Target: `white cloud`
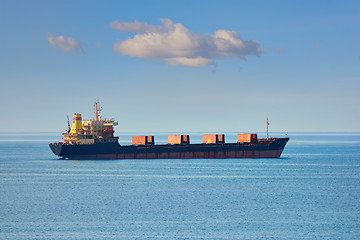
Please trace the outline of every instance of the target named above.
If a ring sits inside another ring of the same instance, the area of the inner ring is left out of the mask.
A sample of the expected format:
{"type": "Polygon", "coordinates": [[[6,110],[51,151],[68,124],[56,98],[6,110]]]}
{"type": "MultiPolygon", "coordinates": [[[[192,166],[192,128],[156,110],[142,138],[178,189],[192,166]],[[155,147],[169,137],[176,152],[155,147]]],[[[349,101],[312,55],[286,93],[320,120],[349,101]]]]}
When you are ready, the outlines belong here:
{"type": "Polygon", "coordinates": [[[50,33],[48,36],[48,41],[52,47],[56,48],[60,48],[66,51],[68,51],[77,52],[77,51],[82,49],[81,46],[81,44],[76,40],[70,37],[65,37],[61,35],[57,36],[54,36],[50,33]]]}
{"type": "Polygon", "coordinates": [[[179,66],[185,66],[198,67],[202,67],[213,63],[212,59],[205,58],[201,57],[192,58],[182,57],[179,57],[175,58],[168,58],[164,59],[166,63],[170,64],[168,65],[179,66]]]}
{"type": "Polygon", "coordinates": [[[200,67],[213,64],[213,58],[230,57],[236,57],[242,59],[246,59],[246,57],[251,55],[260,56],[261,52],[260,43],[255,40],[244,41],[238,33],[234,31],[222,30],[218,30],[212,35],[194,33],[179,23],[174,24],[170,19],[161,19],[162,25],[157,26],[135,21],[134,23],[124,23],[115,21],[110,25],[115,29],[122,31],[138,32],[138,34],[126,40],[116,42],[113,47],[113,50],[121,54],[141,58],[160,58],[170,65],[179,65],[196,67],[200,67]]]}
{"type": "Polygon", "coordinates": [[[242,59],[246,59],[246,56],[250,55],[254,55],[259,56],[261,52],[260,43],[256,40],[243,41],[241,37],[237,32],[233,31],[222,30],[218,30],[212,37],[215,44],[217,51],[218,56],[229,56],[238,57],[242,59]]]}

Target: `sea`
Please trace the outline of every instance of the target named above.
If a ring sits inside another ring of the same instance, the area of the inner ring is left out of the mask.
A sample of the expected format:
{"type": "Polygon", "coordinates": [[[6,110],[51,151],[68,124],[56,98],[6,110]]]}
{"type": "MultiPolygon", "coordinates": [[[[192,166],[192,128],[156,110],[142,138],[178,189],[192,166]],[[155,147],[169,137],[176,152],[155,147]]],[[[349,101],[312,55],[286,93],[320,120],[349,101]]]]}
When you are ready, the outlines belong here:
{"type": "MultiPolygon", "coordinates": [[[[254,239],[360,239],[360,133],[287,133],[290,139],[280,159],[198,159],[114,160],[60,160],[50,151],[48,143],[61,140],[61,133],[0,133],[0,239],[133,239],[170,239],[193,240],[208,239],[221,240],[254,239]]],[[[132,135],[140,135],[149,133],[125,133],[119,135],[121,144],[130,144],[132,135]]],[[[166,133],[153,133],[157,143],[166,143],[166,133]]],[[[190,133],[191,142],[201,141],[201,133],[190,133]]],[[[227,142],[236,141],[236,133],[226,133],[227,142]]],[[[284,133],[273,133],[280,138],[284,133]]]]}

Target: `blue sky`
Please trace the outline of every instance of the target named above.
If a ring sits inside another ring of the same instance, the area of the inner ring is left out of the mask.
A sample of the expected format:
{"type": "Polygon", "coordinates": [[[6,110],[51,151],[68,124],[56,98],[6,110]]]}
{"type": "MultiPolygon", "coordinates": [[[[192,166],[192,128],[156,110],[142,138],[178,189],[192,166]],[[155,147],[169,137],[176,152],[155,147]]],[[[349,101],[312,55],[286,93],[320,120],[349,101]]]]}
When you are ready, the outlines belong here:
{"type": "Polygon", "coordinates": [[[265,118],[269,116],[271,131],[292,132],[296,131],[315,132],[360,132],[360,27],[360,1],[139,1],[0,1],[0,94],[1,106],[0,131],[61,132],[67,127],[66,115],[72,116],[74,112],[81,112],[84,118],[93,117],[93,102],[95,98],[100,100],[103,106],[102,116],[116,119],[119,123],[118,132],[139,131],[210,132],[256,132],[265,130],[265,118]]]}

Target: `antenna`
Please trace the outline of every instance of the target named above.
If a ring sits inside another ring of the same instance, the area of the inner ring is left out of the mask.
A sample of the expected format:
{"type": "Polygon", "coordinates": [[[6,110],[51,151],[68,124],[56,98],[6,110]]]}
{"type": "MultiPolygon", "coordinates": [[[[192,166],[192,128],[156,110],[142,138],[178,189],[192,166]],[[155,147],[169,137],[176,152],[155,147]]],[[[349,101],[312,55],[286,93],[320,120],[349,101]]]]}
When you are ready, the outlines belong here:
{"type": "Polygon", "coordinates": [[[68,128],[67,133],[70,133],[71,128],[70,125],[69,116],[67,115],[68,128]]]}
{"type": "Polygon", "coordinates": [[[268,126],[270,125],[268,121],[268,116],[266,119],[266,123],[267,137],[267,141],[269,137],[268,136],[268,126]]]}
{"type": "Polygon", "coordinates": [[[96,121],[99,121],[100,112],[102,111],[102,107],[100,105],[99,100],[96,100],[95,98],[94,107],[95,112],[94,112],[96,117],[96,121]]]}

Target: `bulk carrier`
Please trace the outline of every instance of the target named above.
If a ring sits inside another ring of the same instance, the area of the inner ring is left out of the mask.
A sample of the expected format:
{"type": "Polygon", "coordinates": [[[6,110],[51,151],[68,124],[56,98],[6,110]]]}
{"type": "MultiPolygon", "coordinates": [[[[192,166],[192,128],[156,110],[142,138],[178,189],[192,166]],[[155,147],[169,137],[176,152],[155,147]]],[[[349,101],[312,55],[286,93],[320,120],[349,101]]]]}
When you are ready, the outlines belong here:
{"type": "Polygon", "coordinates": [[[153,136],[132,136],[132,145],[121,145],[118,143],[119,137],[114,136],[114,128],[118,123],[112,119],[102,119],[100,116],[101,107],[98,101],[95,101],[95,119],[83,121],[80,113],[74,113],[71,129],[68,121],[68,130],[63,135],[64,142],[49,143],[49,145],[53,153],[62,159],[188,159],[211,158],[279,158],[289,138],[268,138],[268,119],[266,123],[267,129],[267,138],[263,139],[257,138],[257,134],[252,133],[240,134],[237,135],[237,142],[231,143],[225,143],[225,134],[204,134],[202,144],[191,144],[189,135],[168,135],[168,144],[157,145],[153,136]]]}

